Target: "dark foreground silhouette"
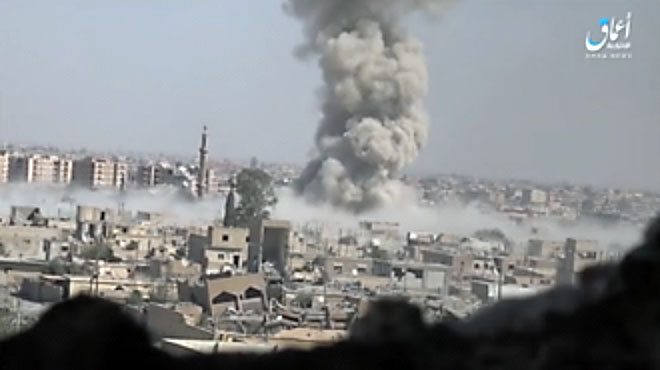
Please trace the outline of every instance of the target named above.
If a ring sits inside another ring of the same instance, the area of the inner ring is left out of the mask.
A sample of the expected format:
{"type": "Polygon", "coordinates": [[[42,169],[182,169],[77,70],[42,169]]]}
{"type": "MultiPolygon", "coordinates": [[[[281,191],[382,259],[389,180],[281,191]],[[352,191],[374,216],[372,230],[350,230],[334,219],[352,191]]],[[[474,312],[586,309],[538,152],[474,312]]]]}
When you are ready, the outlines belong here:
{"type": "Polygon", "coordinates": [[[321,370],[328,369],[364,370],[409,369],[546,369],[550,370],[587,369],[660,369],[660,219],[646,231],[644,243],[630,252],[620,263],[590,268],[584,271],[575,287],[559,287],[532,298],[504,301],[463,322],[442,323],[428,328],[423,324],[417,309],[401,303],[384,302],[374,307],[369,315],[357,323],[349,339],[338,344],[309,351],[286,351],[262,355],[203,355],[181,358],[174,358],[152,347],[147,333],[129,317],[123,314],[121,307],[105,301],[88,297],[81,297],[56,305],[29,330],[0,343],[0,369],[131,369],[140,367],[146,369],[220,369],[224,370],[279,369],[321,370]]]}

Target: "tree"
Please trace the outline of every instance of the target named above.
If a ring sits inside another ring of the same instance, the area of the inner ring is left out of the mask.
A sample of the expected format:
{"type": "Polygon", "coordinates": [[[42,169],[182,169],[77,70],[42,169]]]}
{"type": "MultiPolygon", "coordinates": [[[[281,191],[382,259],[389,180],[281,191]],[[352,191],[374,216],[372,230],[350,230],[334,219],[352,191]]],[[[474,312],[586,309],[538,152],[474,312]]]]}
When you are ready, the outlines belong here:
{"type": "Polygon", "coordinates": [[[129,296],[127,302],[128,304],[133,305],[141,305],[143,302],[143,296],[141,292],[137,290],[133,290],[129,296]]]}
{"type": "Polygon", "coordinates": [[[113,252],[112,248],[104,244],[99,243],[92,246],[86,249],[81,253],[81,257],[85,259],[92,260],[112,261],[116,259],[113,252]]]}
{"type": "Polygon", "coordinates": [[[236,179],[236,191],[240,199],[238,208],[236,210],[236,218],[238,226],[248,227],[256,221],[269,218],[269,208],[275,206],[277,202],[272,178],[269,174],[262,170],[257,168],[250,168],[241,170],[236,179]]]}
{"type": "Polygon", "coordinates": [[[66,266],[61,260],[57,259],[52,259],[54,260],[49,261],[45,269],[45,273],[49,274],[58,275],[62,275],[68,273],[67,267],[66,266]]]}
{"type": "Polygon", "coordinates": [[[256,157],[252,157],[250,161],[250,168],[253,169],[257,168],[259,166],[258,159],[256,157]]]}

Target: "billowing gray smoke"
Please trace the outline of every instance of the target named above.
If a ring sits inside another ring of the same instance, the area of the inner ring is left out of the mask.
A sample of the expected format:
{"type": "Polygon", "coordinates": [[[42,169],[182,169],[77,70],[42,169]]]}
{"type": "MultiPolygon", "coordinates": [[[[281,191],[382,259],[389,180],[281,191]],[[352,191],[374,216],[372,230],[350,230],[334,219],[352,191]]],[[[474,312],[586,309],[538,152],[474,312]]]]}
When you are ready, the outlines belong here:
{"type": "Polygon", "coordinates": [[[311,200],[322,201],[355,211],[361,211],[395,202],[401,195],[402,189],[398,179],[403,168],[413,162],[426,142],[430,123],[424,102],[428,88],[428,73],[421,43],[405,34],[400,27],[399,21],[405,14],[418,9],[436,6],[447,1],[419,0],[289,0],[285,8],[288,12],[304,21],[307,41],[299,50],[300,56],[319,55],[325,84],[322,91],[322,117],[316,136],[317,156],[307,166],[297,182],[297,190],[311,200]]]}

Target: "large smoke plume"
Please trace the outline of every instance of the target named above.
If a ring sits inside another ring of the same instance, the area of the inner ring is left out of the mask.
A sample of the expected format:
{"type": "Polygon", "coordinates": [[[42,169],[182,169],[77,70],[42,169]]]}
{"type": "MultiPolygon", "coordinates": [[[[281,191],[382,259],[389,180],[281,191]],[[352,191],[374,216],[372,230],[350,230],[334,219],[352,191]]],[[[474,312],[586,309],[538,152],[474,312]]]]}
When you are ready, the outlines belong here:
{"type": "Polygon", "coordinates": [[[358,212],[395,202],[401,195],[401,185],[398,179],[403,169],[414,161],[427,140],[430,121],[424,104],[428,89],[428,71],[421,43],[405,33],[400,26],[400,19],[413,10],[434,8],[447,0],[289,0],[285,8],[290,14],[304,21],[307,41],[299,50],[300,56],[315,55],[319,57],[325,83],[322,92],[322,117],[316,136],[317,156],[309,163],[296,183],[297,190],[311,200],[323,201],[358,212]]]}

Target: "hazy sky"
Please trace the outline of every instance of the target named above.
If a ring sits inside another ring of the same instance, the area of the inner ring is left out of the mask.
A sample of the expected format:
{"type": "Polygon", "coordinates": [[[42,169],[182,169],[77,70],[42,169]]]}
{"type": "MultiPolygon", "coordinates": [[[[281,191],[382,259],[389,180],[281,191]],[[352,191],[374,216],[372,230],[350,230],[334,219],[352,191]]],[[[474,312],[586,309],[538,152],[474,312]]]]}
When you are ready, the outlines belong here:
{"type": "MultiPolygon", "coordinates": [[[[315,63],[296,60],[291,51],[303,40],[299,23],[282,13],[281,0],[98,0],[92,1],[0,0],[0,141],[51,144],[68,147],[157,151],[194,155],[202,125],[210,126],[212,156],[246,158],[255,155],[265,160],[304,162],[309,153],[318,117],[316,92],[321,80],[315,63]]],[[[433,86],[428,101],[433,120],[430,142],[413,170],[639,187],[660,190],[660,0],[497,0],[463,0],[437,21],[419,17],[409,20],[410,29],[425,41],[433,86]],[[598,18],[623,15],[632,10],[633,60],[585,60],[584,43],[587,31],[598,32],[598,18]]]]}

